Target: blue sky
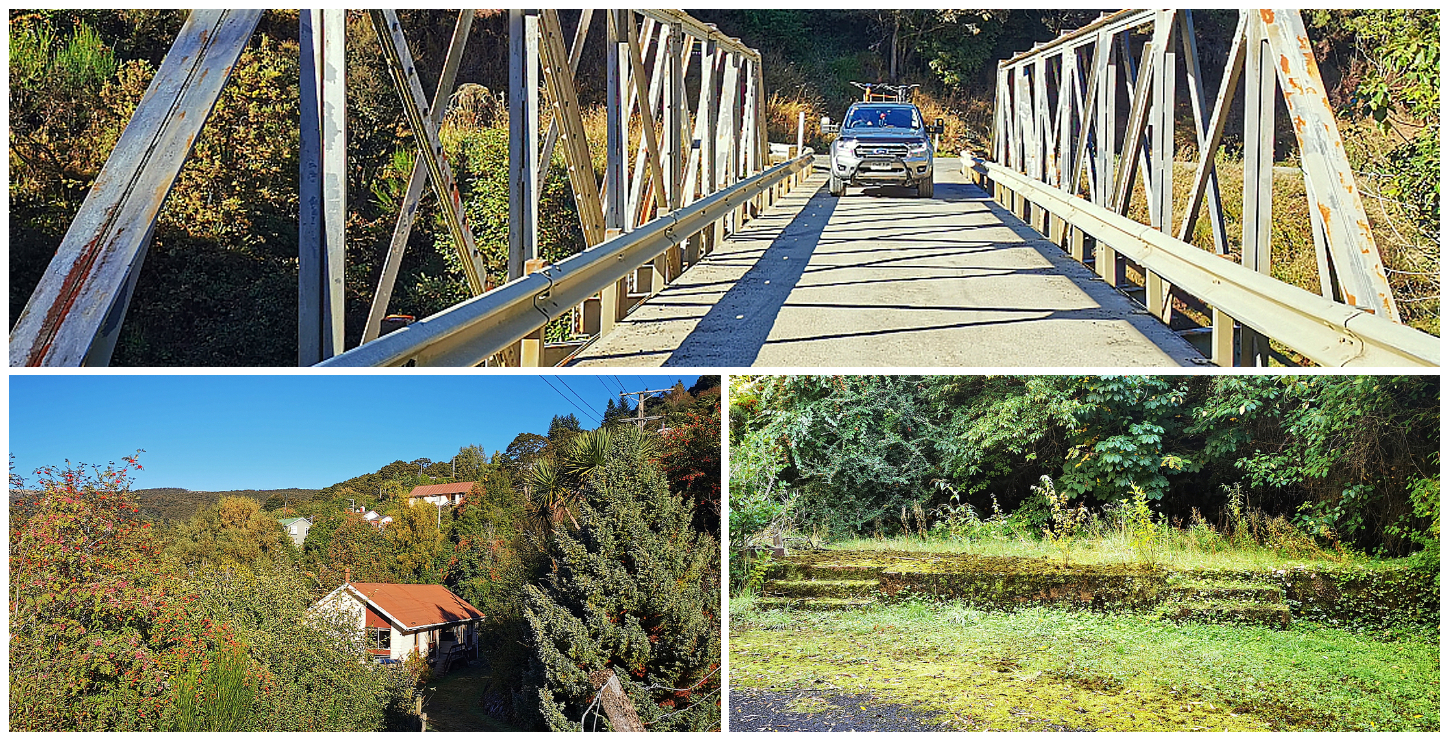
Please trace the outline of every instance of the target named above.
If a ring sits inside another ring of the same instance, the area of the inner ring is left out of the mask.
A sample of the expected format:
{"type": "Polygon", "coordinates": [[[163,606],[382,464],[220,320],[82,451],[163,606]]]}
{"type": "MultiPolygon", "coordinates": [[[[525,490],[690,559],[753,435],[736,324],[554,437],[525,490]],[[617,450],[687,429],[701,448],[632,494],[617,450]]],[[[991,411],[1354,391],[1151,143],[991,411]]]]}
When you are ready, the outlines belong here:
{"type": "Polygon", "coordinates": [[[377,469],[395,460],[449,460],[462,445],[479,444],[490,452],[505,448],[519,432],[545,433],[554,414],[575,414],[585,428],[595,427],[608,400],[621,392],[668,388],[680,380],[689,388],[698,377],[691,375],[375,375],[158,375],[11,375],[9,384],[10,446],[15,471],[33,485],[35,468],[64,463],[105,464],[144,448],[134,488],[179,487],[199,491],[298,487],[319,488],[377,469]]]}

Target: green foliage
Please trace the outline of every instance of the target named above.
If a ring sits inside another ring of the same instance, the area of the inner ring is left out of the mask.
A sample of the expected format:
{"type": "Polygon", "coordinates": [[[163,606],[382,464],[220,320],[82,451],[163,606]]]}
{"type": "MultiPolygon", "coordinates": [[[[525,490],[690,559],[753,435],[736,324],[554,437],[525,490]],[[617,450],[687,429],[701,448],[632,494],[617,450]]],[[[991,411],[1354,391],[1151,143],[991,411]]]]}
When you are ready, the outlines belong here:
{"type": "Polygon", "coordinates": [[[182,565],[193,568],[204,564],[221,568],[236,567],[249,568],[263,558],[289,559],[296,553],[293,544],[278,521],[269,513],[263,512],[254,498],[223,496],[216,505],[200,512],[178,528],[168,550],[182,565]]]}
{"type": "Polygon", "coordinates": [[[909,376],[790,376],[752,379],[761,413],[746,420],[742,468],[732,468],[731,477],[745,482],[746,497],[757,497],[749,487],[770,491],[778,478],[800,493],[795,505],[802,517],[841,532],[860,532],[894,518],[894,513],[916,501],[929,485],[936,462],[935,439],[939,436],[932,423],[929,405],[920,393],[925,380],[909,376]]]}
{"type": "Polygon", "coordinates": [[[440,525],[441,513],[438,507],[421,501],[413,503],[404,503],[393,509],[394,522],[381,532],[389,547],[388,551],[393,555],[392,573],[404,583],[437,583],[439,579],[439,568],[444,546],[440,525]]]}
{"type": "Polygon", "coordinates": [[[129,471],[139,466],[131,456],[123,466],[89,470],[79,466],[39,471],[39,492],[14,504],[10,521],[10,604],[9,625],[10,729],[15,730],[159,730],[171,700],[166,679],[209,651],[225,633],[220,628],[186,619],[185,589],[165,567],[150,524],[139,520],[129,492],[129,471]]]}
{"type": "Polygon", "coordinates": [[[893,525],[901,509],[919,501],[940,520],[1000,507],[1014,531],[1036,533],[1049,526],[1051,504],[1030,488],[1042,475],[1051,476],[1064,501],[1110,505],[1134,499],[1136,485],[1159,518],[1187,520],[1196,508],[1199,520],[1225,523],[1226,487],[1241,481],[1253,498],[1252,542],[1308,553],[1314,540],[1401,555],[1425,546],[1408,533],[1425,531],[1432,517],[1416,514],[1409,495],[1414,481],[1437,479],[1437,465],[1430,461],[1439,444],[1438,383],[1423,376],[943,376],[926,378],[739,377],[731,394],[731,508],[748,527],[761,527],[775,518],[783,492],[800,492],[791,515],[797,527],[826,526],[846,537],[893,525]],[[928,485],[940,478],[950,489],[928,485]]]}
{"type": "Polygon", "coordinates": [[[1363,60],[1362,71],[1347,108],[1354,114],[1370,117],[1389,129],[1418,128],[1411,137],[1399,136],[1403,143],[1378,164],[1388,169],[1391,180],[1385,194],[1410,206],[1417,221],[1436,230],[1440,215],[1439,141],[1440,82],[1439,11],[1428,9],[1313,10],[1307,15],[1311,25],[1331,38],[1342,34],[1351,37],[1354,54],[1363,60]]]}
{"type": "Polygon", "coordinates": [[[200,661],[194,662],[178,680],[176,690],[177,700],[170,717],[170,730],[182,732],[208,732],[261,730],[255,724],[254,705],[257,691],[255,678],[250,675],[246,657],[240,651],[224,649],[200,661]]]}
{"type": "Polygon", "coordinates": [[[536,711],[552,730],[578,729],[595,691],[590,675],[612,671],[630,696],[643,722],[652,730],[703,730],[719,728],[719,707],[714,697],[720,688],[719,550],[716,540],[691,528],[691,506],[669,491],[665,477],[652,466],[637,437],[615,435],[608,464],[587,477],[578,531],[555,527],[548,540],[548,555],[555,565],[540,585],[528,585],[525,612],[530,627],[533,652],[523,694],[527,712],[536,711]]]}
{"type": "Polygon", "coordinates": [[[1070,549],[1077,532],[1087,521],[1089,514],[1084,506],[1068,507],[1069,497],[1057,491],[1050,477],[1042,476],[1040,485],[1034,488],[1034,492],[1045,498],[1051,505],[1051,526],[1043,530],[1044,537],[1062,553],[1063,564],[1070,564],[1070,549]]]}
{"type": "Polygon", "coordinates": [[[1146,492],[1140,487],[1132,485],[1133,497],[1127,505],[1127,516],[1126,521],[1129,531],[1131,545],[1139,563],[1150,565],[1158,563],[1157,552],[1161,537],[1159,524],[1154,518],[1154,514],[1149,506],[1146,492]]]}

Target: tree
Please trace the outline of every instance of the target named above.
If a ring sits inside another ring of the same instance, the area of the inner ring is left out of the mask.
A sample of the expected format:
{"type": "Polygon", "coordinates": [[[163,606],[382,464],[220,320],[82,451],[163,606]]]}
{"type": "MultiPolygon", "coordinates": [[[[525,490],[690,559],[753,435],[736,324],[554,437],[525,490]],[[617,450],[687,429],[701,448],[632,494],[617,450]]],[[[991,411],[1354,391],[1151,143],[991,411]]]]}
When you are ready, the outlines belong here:
{"type": "Polygon", "coordinates": [[[375,527],[354,513],[347,513],[342,517],[338,526],[328,539],[328,549],[319,566],[318,577],[324,589],[330,590],[341,584],[349,571],[354,582],[395,582],[399,579],[397,555],[392,548],[392,542],[375,527]]]}
{"type": "Polygon", "coordinates": [[[150,523],[140,521],[129,491],[129,471],[141,469],[135,457],[127,457],[123,466],[48,468],[39,470],[39,491],[13,506],[10,533],[10,729],[15,730],[167,730],[176,700],[168,680],[233,638],[225,625],[186,614],[187,584],[166,568],[150,523]]]}
{"type": "Polygon", "coordinates": [[[658,460],[670,483],[670,489],[693,504],[695,529],[719,537],[720,530],[721,453],[720,448],[721,423],[719,397],[716,392],[713,407],[705,412],[688,411],[684,421],[673,425],[664,433],[662,449],[658,460]]]}
{"type": "Polygon", "coordinates": [[[551,420],[547,435],[550,441],[562,441],[581,431],[581,425],[576,416],[572,414],[556,415],[551,420]]]}
{"type": "Polygon", "coordinates": [[[525,471],[543,454],[549,443],[549,439],[538,434],[525,432],[518,435],[510,443],[504,451],[507,466],[514,472],[525,471]]]}
{"type": "Polygon", "coordinates": [[[577,730],[596,690],[590,677],[608,671],[620,680],[645,725],[653,730],[707,730],[719,727],[719,552],[717,540],[690,527],[691,505],[669,491],[665,476],[651,463],[638,435],[619,435],[612,439],[608,463],[587,476],[581,526],[576,533],[555,527],[550,536],[548,554],[555,566],[540,585],[527,585],[526,608],[533,652],[525,678],[524,701],[552,730],[577,730]]]}
{"type": "Polygon", "coordinates": [[[263,558],[278,558],[291,559],[295,553],[295,547],[277,519],[262,510],[255,500],[245,497],[223,496],[218,503],[199,512],[179,528],[170,549],[185,566],[250,567],[263,558]]]}
{"type": "Polygon", "coordinates": [[[394,508],[394,521],[382,532],[394,558],[393,572],[403,581],[411,583],[437,583],[439,579],[438,570],[443,540],[439,523],[440,513],[438,507],[422,501],[410,504],[404,503],[394,508]]]}

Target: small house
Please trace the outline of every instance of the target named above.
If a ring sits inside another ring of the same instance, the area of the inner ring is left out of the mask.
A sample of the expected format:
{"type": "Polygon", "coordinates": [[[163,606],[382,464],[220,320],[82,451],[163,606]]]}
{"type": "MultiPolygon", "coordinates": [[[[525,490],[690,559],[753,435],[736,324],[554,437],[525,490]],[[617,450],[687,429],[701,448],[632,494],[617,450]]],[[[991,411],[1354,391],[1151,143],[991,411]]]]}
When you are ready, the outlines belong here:
{"type": "Polygon", "coordinates": [[[484,614],[442,585],[373,583],[352,583],[348,581],[320,600],[315,607],[337,609],[355,617],[358,628],[364,631],[369,653],[377,661],[384,663],[403,661],[411,654],[422,656],[440,673],[457,663],[476,658],[478,649],[478,625],[484,614]]]}
{"type": "Polygon", "coordinates": [[[278,520],[286,533],[292,540],[297,547],[302,547],[312,523],[310,519],[305,517],[294,517],[290,518],[283,518],[278,520]]]}
{"type": "Polygon", "coordinates": [[[457,483],[428,485],[415,487],[408,496],[410,506],[420,500],[436,506],[458,506],[475,485],[475,482],[459,482],[457,483]]]}

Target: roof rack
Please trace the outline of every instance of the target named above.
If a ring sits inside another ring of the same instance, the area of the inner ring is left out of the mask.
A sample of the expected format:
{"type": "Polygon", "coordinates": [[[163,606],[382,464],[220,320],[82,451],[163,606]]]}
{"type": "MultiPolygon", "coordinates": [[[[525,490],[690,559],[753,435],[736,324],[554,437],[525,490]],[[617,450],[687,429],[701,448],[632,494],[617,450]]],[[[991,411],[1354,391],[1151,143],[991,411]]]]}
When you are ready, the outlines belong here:
{"type": "Polygon", "coordinates": [[[919,84],[899,85],[884,83],[864,83],[851,81],[851,84],[864,91],[862,102],[888,102],[909,103],[915,89],[919,87],[919,84]]]}

